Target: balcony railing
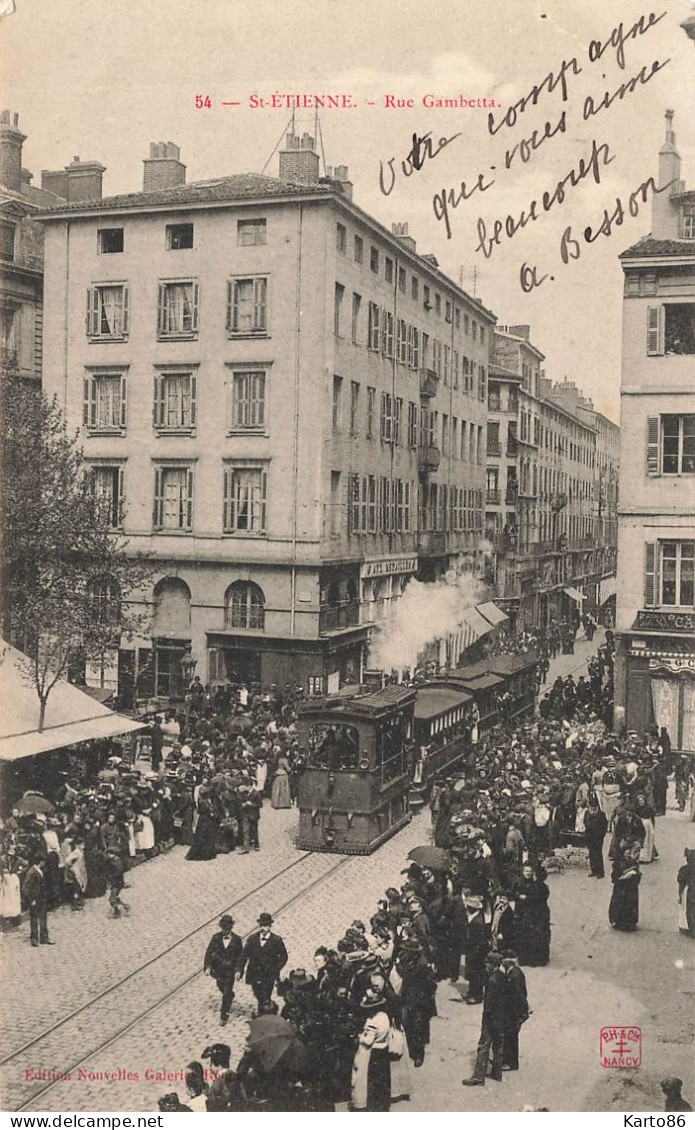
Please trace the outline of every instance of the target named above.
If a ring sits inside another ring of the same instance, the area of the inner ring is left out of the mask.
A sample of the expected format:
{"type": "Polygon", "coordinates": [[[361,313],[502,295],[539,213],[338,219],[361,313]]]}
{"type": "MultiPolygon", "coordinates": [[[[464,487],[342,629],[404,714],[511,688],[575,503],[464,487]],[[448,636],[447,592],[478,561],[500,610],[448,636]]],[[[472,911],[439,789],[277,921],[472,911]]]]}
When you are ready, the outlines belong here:
{"type": "Polygon", "coordinates": [[[429,369],[420,369],[420,396],[428,398],[434,397],[437,391],[438,377],[437,373],[433,370],[429,369]]]}
{"type": "Polygon", "coordinates": [[[509,438],[507,441],[506,449],[506,453],[508,457],[516,457],[518,454],[518,440],[509,438]]]}
{"type": "Polygon", "coordinates": [[[486,501],[488,504],[499,505],[501,501],[501,491],[498,489],[494,489],[488,488],[486,491],[486,501]]]}
{"type": "Polygon", "coordinates": [[[321,608],[319,612],[319,634],[321,635],[359,625],[360,609],[359,601],[346,601],[334,606],[321,608]]]}
{"type": "Polygon", "coordinates": [[[518,497],[518,489],[510,488],[508,487],[505,493],[505,504],[509,506],[510,505],[515,505],[518,497]]]}
{"type": "Polygon", "coordinates": [[[488,396],[488,410],[497,412],[501,411],[501,401],[499,396],[488,396]]]}
{"type": "Polygon", "coordinates": [[[418,445],[418,468],[420,472],[425,472],[436,471],[439,467],[441,460],[441,454],[440,450],[437,446],[429,445],[418,445]]]}
{"type": "Polygon", "coordinates": [[[446,533],[443,531],[422,531],[418,537],[418,553],[425,555],[440,555],[446,553],[446,533]]]}
{"type": "Polygon", "coordinates": [[[488,439],[487,444],[486,450],[488,455],[496,456],[500,456],[502,452],[501,445],[499,441],[488,439]]]}

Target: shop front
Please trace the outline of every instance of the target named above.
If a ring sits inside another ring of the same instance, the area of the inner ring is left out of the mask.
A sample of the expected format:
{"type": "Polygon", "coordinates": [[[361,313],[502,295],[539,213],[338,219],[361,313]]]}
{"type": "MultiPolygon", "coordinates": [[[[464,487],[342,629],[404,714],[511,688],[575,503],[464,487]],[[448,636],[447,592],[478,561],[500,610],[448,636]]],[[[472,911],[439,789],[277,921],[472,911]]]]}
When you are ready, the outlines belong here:
{"type": "Polygon", "coordinates": [[[623,665],[625,683],[624,706],[617,709],[616,723],[641,734],[650,726],[667,727],[674,751],[695,753],[695,615],[691,613],[676,613],[645,610],[639,612],[631,631],[622,635],[618,642],[617,679],[623,665]]]}

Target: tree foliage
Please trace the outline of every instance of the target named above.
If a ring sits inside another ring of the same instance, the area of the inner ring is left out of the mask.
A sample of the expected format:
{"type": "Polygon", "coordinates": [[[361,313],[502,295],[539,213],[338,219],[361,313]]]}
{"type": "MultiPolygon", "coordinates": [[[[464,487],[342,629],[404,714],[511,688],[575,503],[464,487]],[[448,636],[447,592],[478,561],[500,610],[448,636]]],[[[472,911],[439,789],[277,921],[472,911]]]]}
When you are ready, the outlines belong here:
{"type": "Polygon", "coordinates": [[[3,617],[5,633],[31,656],[32,680],[39,698],[39,731],[43,726],[46,703],[52,687],[67,671],[70,660],[79,655],[88,660],[100,660],[126,636],[143,629],[142,617],[126,599],[146,582],[149,571],[144,556],[128,554],[126,541],[111,529],[111,506],[97,495],[76,436],[69,434],[58,405],[8,371],[2,377],[2,418],[3,429],[1,503],[3,617]]]}

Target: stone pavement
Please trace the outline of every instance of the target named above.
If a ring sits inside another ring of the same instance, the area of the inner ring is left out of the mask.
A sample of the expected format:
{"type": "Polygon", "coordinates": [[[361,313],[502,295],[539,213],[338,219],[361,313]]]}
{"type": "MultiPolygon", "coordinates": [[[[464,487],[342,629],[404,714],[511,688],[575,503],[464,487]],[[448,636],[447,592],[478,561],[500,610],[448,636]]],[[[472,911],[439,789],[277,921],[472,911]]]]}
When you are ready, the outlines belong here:
{"type": "Polygon", "coordinates": [[[211,979],[193,975],[200,970],[206,941],[217,927],[217,916],[241,898],[236,929],[244,934],[253,928],[261,909],[275,913],[277,930],[286,938],[291,966],[313,967],[313,952],[319,944],[335,944],[353,917],[369,918],[386,886],[399,883],[409,850],[429,837],[429,815],[421,814],[370,858],[298,853],[290,839],[297,813],[264,811],[261,829],[266,845],[259,854],[225,856],[209,862],[187,863],[180,848],[132,872],[131,917],[115,921],[106,919],[107,899],[95,900],[81,915],[62,909],[52,916],[52,932],[59,945],[36,951],[28,947],[27,929],[5,938],[5,968],[15,970],[4,1015],[3,1057],[108,987],[127,977],[124,984],[0,1070],[0,1089],[14,1110],[43,1085],[34,1077],[24,1078],[25,1070],[63,1072],[104,1042],[105,1048],[28,1107],[39,1111],[156,1109],[156,1097],[174,1088],[171,1082],[146,1078],[148,1070],[175,1072],[200,1055],[206,1044],[222,1039],[232,1046],[235,1060],[242,1052],[253,1002],[246,985],[240,985],[232,1018],[224,1030],[219,1026],[219,993],[211,979]],[[210,927],[156,961],[156,955],[210,917],[210,927]],[[112,1082],[90,1077],[120,1069],[139,1078],[112,1082]],[[189,978],[188,983],[158,1008],[157,1002],[189,978]],[[297,867],[273,879],[274,873],[297,861],[297,867]],[[149,959],[149,968],[129,976],[149,959]],[[267,881],[263,890],[253,894],[253,887],[267,881]],[[153,1009],[145,1018],[136,1019],[145,1009],[153,1009]],[[113,1040],[119,1031],[130,1024],[127,1032],[113,1040]]]}

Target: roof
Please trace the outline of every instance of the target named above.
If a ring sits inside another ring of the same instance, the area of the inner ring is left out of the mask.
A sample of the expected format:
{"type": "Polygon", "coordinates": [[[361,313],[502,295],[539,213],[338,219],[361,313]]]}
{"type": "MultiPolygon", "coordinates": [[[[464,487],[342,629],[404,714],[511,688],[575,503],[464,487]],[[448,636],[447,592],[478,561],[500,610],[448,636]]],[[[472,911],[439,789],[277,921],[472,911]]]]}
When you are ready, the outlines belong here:
{"type": "Polygon", "coordinates": [[[472,696],[466,692],[433,685],[419,687],[414,716],[416,720],[428,720],[463,706],[472,700],[472,696]]]}
{"type": "Polygon", "coordinates": [[[660,257],[667,256],[680,256],[695,257],[695,240],[663,240],[647,237],[620,254],[619,259],[660,257]]]}
{"type": "Polygon", "coordinates": [[[490,670],[501,675],[510,675],[526,668],[531,667],[538,663],[538,654],[534,651],[517,654],[503,654],[490,658],[489,662],[490,670]]]}
{"type": "Polygon", "coordinates": [[[298,704],[299,716],[318,713],[346,714],[354,716],[359,714],[368,715],[396,706],[408,703],[415,699],[416,693],[414,688],[396,684],[388,684],[378,691],[372,691],[363,685],[349,685],[330,695],[309,699],[298,704]]]}
{"type": "Polygon", "coordinates": [[[175,204],[185,205],[244,200],[272,196],[304,195],[308,193],[328,194],[336,191],[334,186],[320,183],[298,184],[259,174],[243,173],[156,190],[128,193],[70,204],[62,202],[47,209],[48,213],[82,211],[108,211],[112,209],[138,209],[175,204]]]}
{"type": "Polygon", "coordinates": [[[37,731],[39,712],[38,697],[31,678],[31,664],[27,656],[4,643],[0,662],[0,700],[4,707],[0,721],[0,760],[11,761],[97,738],[105,738],[141,729],[143,724],[111,711],[78,688],[61,679],[51,690],[47,703],[43,731],[37,731]]]}

